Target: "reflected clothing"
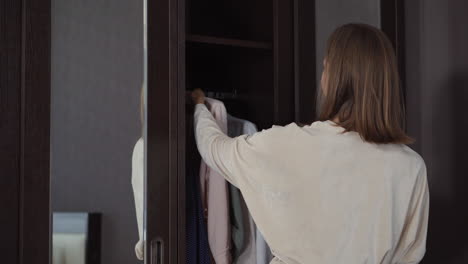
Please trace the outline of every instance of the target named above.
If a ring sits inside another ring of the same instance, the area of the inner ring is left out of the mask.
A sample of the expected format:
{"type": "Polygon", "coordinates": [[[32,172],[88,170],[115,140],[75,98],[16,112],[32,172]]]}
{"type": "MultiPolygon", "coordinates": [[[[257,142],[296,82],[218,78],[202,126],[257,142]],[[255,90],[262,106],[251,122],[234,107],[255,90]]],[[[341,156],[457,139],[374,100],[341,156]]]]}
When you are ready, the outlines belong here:
{"type": "Polygon", "coordinates": [[[131,181],[133,190],[136,212],[137,224],[138,228],[139,240],[135,246],[135,251],[136,255],[139,260],[143,260],[144,254],[144,249],[142,240],[143,228],[143,217],[144,195],[144,142],[142,138],[140,138],[135,145],[133,150],[132,159],[132,176],[131,181]]]}
{"type": "MultiPolygon", "coordinates": [[[[207,166],[205,162],[201,160],[200,171],[200,177],[202,204],[204,208],[207,221],[208,239],[212,255],[216,264],[230,264],[232,261],[231,252],[231,235],[230,230],[228,185],[225,179],[219,173],[207,166]]],[[[227,113],[224,104],[220,101],[207,97],[206,101],[211,111],[210,116],[214,117],[215,122],[222,133],[227,134],[227,113]]]]}
{"type": "Polygon", "coordinates": [[[374,144],[366,142],[355,132],[348,132],[331,121],[317,122],[301,128],[294,124],[283,127],[276,126],[253,135],[230,138],[223,133],[205,105],[197,104],[195,114],[195,132],[198,149],[205,162],[241,190],[253,218],[275,256],[271,263],[303,264],[308,263],[335,264],[345,263],[349,264],[372,263],[419,263],[425,252],[429,204],[426,168],[423,159],[407,146],[398,144],[374,144]]]}

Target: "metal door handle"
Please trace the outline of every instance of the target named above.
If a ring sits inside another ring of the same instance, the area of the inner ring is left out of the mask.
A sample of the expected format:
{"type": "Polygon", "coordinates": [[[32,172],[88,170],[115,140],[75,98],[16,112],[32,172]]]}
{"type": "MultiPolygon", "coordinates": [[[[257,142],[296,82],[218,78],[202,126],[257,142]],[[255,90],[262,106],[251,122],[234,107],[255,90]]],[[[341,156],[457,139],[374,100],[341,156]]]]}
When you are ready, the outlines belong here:
{"type": "Polygon", "coordinates": [[[164,264],[163,261],[164,260],[163,256],[164,250],[164,244],[163,239],[159,238],[157,238],[151,241],[151,264],[164,264]]]}

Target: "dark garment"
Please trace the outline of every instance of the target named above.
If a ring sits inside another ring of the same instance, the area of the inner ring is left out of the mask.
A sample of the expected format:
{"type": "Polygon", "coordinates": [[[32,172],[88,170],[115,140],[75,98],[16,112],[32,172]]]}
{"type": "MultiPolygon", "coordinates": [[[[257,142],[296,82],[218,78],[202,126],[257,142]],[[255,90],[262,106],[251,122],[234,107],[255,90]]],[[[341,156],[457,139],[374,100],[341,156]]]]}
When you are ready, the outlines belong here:
{"type": "MultiPolygon", "coordinates": [[[[232,238],[234,263],[242,264],[251,263],[257,263],[256,232],[255,225],[246,205],[240,190],[230,183],[229,187],[230,193],[230,198],[231,234],[232,238]]],[[[258,131],[257,130],[256,126],[251,122],[233,117],[228,114],[228,136],[233,138],[245,134],[251,135],[258,131]]]]}
{"type": "MultiPolygon", "coordinates": [[[[242,206],[242,196],[240,190],[233,185],[229,183],[230,207],[231,235],[232,243],[232,247],[233,263],[237,263],[238,259],[245,247],[246,237],[245,231],[247,227],[245,226],[244,217],[245,217],[242,206]]],[[[228,115],[228,136],[233,138],[244,134],[244,125],[242,122],[242,120],[234,118],[228,115]]]]}
{"type": "Polygon", "coordinates": [[[199,175],[199,168],[201,159],[197,150],[194,136],[193,121],[193,113],[187,113],[187,127],[187,140],[186,145],[187,149],[186,158],[186,236],[186,264],[211,264],[211,251],[210,253],[206,224],[204,219],[203,210],[201,199],[199,175]]]}
{"type": "Polygon", "coordinates": [[[242,206],[241,195],[240,190],[233,185],[229,183],[230,207],[231,234],[232,242],[232,247],[233,263],[237,263],[237,259],[241,254],[244,247],[246,237],[245,236],[245,232],[246,228],[244,225],[244,214],[242,210],[242,206]]]}

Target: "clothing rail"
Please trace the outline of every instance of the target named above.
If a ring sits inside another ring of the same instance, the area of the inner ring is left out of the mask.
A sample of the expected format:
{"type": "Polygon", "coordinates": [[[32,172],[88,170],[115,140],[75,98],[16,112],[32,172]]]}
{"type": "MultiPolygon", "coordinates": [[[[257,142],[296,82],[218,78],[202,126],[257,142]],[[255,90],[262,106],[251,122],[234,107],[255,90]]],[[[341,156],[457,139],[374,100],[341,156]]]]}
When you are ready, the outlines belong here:
{"type": "Polygon", "coordinates": [[[208,91],[206,92],[206,96],[211,98],[221,100],[234,99],[238,99],[238,95],[236,90],[233,92],[216,92],[208,91]]]}

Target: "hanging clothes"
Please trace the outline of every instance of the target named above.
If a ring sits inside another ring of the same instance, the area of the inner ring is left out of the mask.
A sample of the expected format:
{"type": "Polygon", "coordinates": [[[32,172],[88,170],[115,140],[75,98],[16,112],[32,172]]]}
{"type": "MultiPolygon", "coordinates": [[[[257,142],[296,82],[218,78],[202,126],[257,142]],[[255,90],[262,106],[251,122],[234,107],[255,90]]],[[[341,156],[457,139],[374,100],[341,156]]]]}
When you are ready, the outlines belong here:
{"type": "MultiPolygon", "coordinates": [[[[255,225],[239,189],[232,184],[228,184],[230,193],[231,225],[231,232],[233,244],[233,255],[234,263],[243,264],[255,264],[257,255],[256,248],[256,230],[255,225]]],[[[256,126],[251,122],[234,117],[228,114],[228,137],[236,137],[245,134],[254,134],[257,130],[256,126]]]]}
{"type": "Polygon", "coordinates": [[[256,259],[256,263],[259,264],[269,264],[272,260],[274,257],[269,246],[268,245],[265,240],[258,228],[256,228],[256,239],[257,237],[256,244],[256,253],[257,251],[256,259]]]}
{"type": "MultiPolygon", "coordinates": [[[[238,188],[229,183],[231,203],[231,228],[234,251],[233,256],[235,260],[234,263],[245,264],[268,264],[273,258],[271,251],[261,234],[256,227],[240,191],[238,188]]],[[[252,122],[234,117],[228,114],[228,136],[232,138],[243,135],[252,135],[258,131],[256,126],[252,122]]]]}
{"type": "MultiPolygon", "coordinates": [[[[200,176],[202,203],[204,208],[205,216],[207,221],[208,237],[210,247],[214,260],[216,264],[229,264],[232,262],[231,249],[231,238],[229,212],[229,205],[228,186],[226,180],[218,173],[210,168],[202,160],[200,167],[200,176]]],[[[220,101],[206,97],[206,103],[211,113],[215,119],[222,132],[227,134],[227,113],[224,104],[220,101]]]]}
{"type": "Polygon", "coordinates": [[[201,159],[196,147],[193,129],[193,120],[191,114],[187,112],[186,116],[188,125],[186,133],[187,137],[186,148],[187,148],[186,165],[186,264],[211,264],[211,257],[206,226],[201,199],[198,169],[200,164],[201,159]]]}

